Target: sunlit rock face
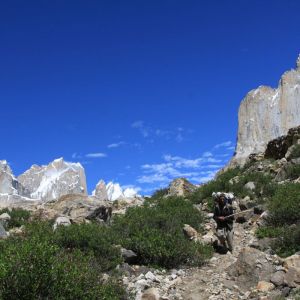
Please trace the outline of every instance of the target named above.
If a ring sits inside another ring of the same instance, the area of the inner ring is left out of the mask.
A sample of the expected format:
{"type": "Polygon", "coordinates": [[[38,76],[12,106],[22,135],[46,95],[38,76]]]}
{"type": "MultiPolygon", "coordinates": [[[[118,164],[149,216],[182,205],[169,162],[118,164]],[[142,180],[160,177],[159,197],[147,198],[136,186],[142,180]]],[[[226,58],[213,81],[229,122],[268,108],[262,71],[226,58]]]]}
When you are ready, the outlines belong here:
{"type": "Polygon", "coordinates": [[[296,68],[284,73],[280,79],[279,86],[275,89],[265,86],[261,86],[256,89],[249,92],[243,100],[240,106],[238,116],[239,120],[238,131],[238,137],[235,155],[231,161],[231,165],[239,165],[243,164],[248,156],[252,153],[258,153],[264,151],[268,142],[282,135],[286,135],[289,129],[300,125],[300,57],[299,55],[296,68]]]}
{"type": "Polygon", "coordinates": [[[34,165],[24,173],[18,177],[18,181],[30,192],[30,198],[39,199],[46,201],[56,199],[64,195],[71,194],[80,194],[87,195],[86,179],[84,170],[80,163],[72,163],[66,162],[61,158],[55,160],[46,166],[40,166],[34,165]]]}

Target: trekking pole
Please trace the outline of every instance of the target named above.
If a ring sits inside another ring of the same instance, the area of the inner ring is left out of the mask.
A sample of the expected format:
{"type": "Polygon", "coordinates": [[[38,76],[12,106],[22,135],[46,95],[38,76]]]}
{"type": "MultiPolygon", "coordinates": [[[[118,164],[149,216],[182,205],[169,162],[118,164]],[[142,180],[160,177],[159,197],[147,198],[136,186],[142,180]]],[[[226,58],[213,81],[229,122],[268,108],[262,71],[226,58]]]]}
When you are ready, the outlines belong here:
{"type": "Polygon", "coordinates": [[[238,212],[239,213],[235,213],[224,217],[224,219],[226,219],[230,217],[244,213],[250,211],[254,209],[252,208],[247,210],[246,210],[238,212]]]}

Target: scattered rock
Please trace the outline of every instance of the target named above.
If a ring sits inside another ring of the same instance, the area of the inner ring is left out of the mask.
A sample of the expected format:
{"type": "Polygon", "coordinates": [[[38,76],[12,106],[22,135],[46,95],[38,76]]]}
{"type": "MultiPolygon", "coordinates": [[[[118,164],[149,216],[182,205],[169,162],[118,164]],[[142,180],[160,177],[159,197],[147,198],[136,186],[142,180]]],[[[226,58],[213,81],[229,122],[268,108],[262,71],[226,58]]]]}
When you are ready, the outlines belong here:
{"type": "Polygon", "coordinates": [[[259,281],[257,286],[256,289],[261,292],[268,292],[274,289],[275,287],[275,285],[273,283],[264,281],[259,281]]]}
{"type": "Polygon", "coordinates": [[[244,187],[244,188],[252,191],[255,190],[256,186],[254,182],[249,182],[245,184],[244,187]]]}
{"type": "Polygon", "coordinates": [[[270,281],[276,286],[282,286],[284,283],[285,272],[281,271],[278,271],[274,273],[271,277],[270,281]]]}
{"type": "Polygon", "coordinates": [[[151,289],[147,289],[143,294],[142,293],[141,300],[159,300],[160,298],[160,297],[158,289],[154,288],[149,288],[151,289]]]}
{"type": "Polygon", "coordinates": [[[71,222],[69,218],[65,217],[58,217],[55,221],[54,225],[53,226],[53,230],[56,230],[58,226],[67,226],[71,225],[71,222]]]}
{"type": "Polygon", "coordinates": [[[294,288],[300,285],[300,274],[296,268],[291,267],[290,266],[285,274],[284,279],[284,284],[292,288],[294,288]]]}
{"type": "Polygon", "coordinates": [[[6,226],[11,219],[10,215],[8,213],[4,213],[0,215],[0,223],[4,226],[6,226]]]}
{"type": "Polygon", "coordinates": [[[284,259],[283,266],[284,267],[287,269],[289,269],[291,267],[295,268],[300,270],[300,256],[299,254],[295,254],[293,255],[288,257],[284,259]]]}
{"type": "Polygon", "coordinates": [[[198,240],[199,236],[198,232],[191,226],[187,224],[184,224],[183,231],[183,232],[188,239],[193,240],[198,240]]]}
{"type": "Polygon", "coordinates": [[[132,264],[136,263],[137,261],[138,256],[137,255],[134,251],[125,249],[126,248],[121,248],[121,254],[125,262],[125,263],[132,264]]]}

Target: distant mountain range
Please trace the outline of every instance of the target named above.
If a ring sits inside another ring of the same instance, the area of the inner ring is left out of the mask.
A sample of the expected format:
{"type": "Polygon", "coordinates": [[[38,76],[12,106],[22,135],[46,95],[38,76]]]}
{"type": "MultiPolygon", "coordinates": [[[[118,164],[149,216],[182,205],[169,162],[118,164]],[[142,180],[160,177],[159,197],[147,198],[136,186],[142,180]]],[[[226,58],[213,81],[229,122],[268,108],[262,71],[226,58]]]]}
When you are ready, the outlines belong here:
{"type": "MultiPolygon", "coordinates": [[[[46,165],[42,166],[34,165],[29,169],[19,176],[15,177],[8,163],[4,160],[0,161],[0,200],[5,201],[25,201],[23,200],[33,201],[40,200],[44,202],[54,200],[69,194],[78,194],[87,195],[87,189],[86,178],[84,169],[80,163],[65,162],[63,158],[59,158],[46,165]]],[[[107,185],[101,179],[92,194],[102,200],[112,201],[124,198],[133,198],[137,196],[137,192],[133,188],[122,189],[118,183],[109,182],[107,185]]]]}

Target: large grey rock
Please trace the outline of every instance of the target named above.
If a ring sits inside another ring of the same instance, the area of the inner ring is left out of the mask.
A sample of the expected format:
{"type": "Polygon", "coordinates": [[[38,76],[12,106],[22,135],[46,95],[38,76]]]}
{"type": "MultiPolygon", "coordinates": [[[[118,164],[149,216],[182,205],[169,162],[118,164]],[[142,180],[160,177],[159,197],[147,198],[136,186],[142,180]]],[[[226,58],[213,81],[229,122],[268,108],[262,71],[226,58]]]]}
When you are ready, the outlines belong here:
{"type": "Polygon", "coordinates": [[[109,221],[111,214],[111,207],[109,201],[100,201],[99,199],[80,194],[70,194],[61,197],[57,200],[52,202],[45,203],[40,207],[43,220],[44,219],[52,219],[58,216],[65,216],[72,220],[72,222],[76,223],[80,223],[85,222],[86,219],[93,220],[98,220],[109,221]]]}
{"type": "Polygon", "coordinates": [[[46,166],[40,166],[34,165],[24,173],[18,177],[18,180],[30,193],[31,198],[40,199],[46,201],[56,199],[67,194],[80,194],[87,195],[86,179],[84,170],[80,163],[72,163],[66,162],[61,158],[55,160],[46,166]]]}
{"type": "Polygon", "coordinates": [[[237,284],[241,290],[245,291],[257,286],[259,281],[268,281],[271,279],[271,275],[275,272],[275,268],[266,258],[266,254],[256,249],[247,247],[242,249],[238,257],[236,262],[228,268],[228,274],[236,278],[237,284]]]}
{"type": "Polygon", "coordinates": [[[55,230],[60,226],[70,226],[71,224],[71,222],[69,218],[65,217],[58,217],[55,221],[54,226],[53,224],[53,229],[55,230]]]}
{"type": "Polygon", "coordinates": [[[270,281],[276,286],[282,286],[284,283],[285,272],[281,271],[278,271],[274,273],[271,277],[270,281]]]}
{"type": "Polygon", "coordinates": [[[238,165],[243,164],[248,156],[252,153],[257,153],[264,152],[268,142],[282,135],[286,135],[289,129],[300,125],[300,68],[298,59],[296,68],[284,73],[281,78],[278,87],[274,89],[266,86],[262,86],[249,92],[240,105],[238,117],[239,118],[238,133],[238,138],[235,155],[230,165],[238,165]]]}

